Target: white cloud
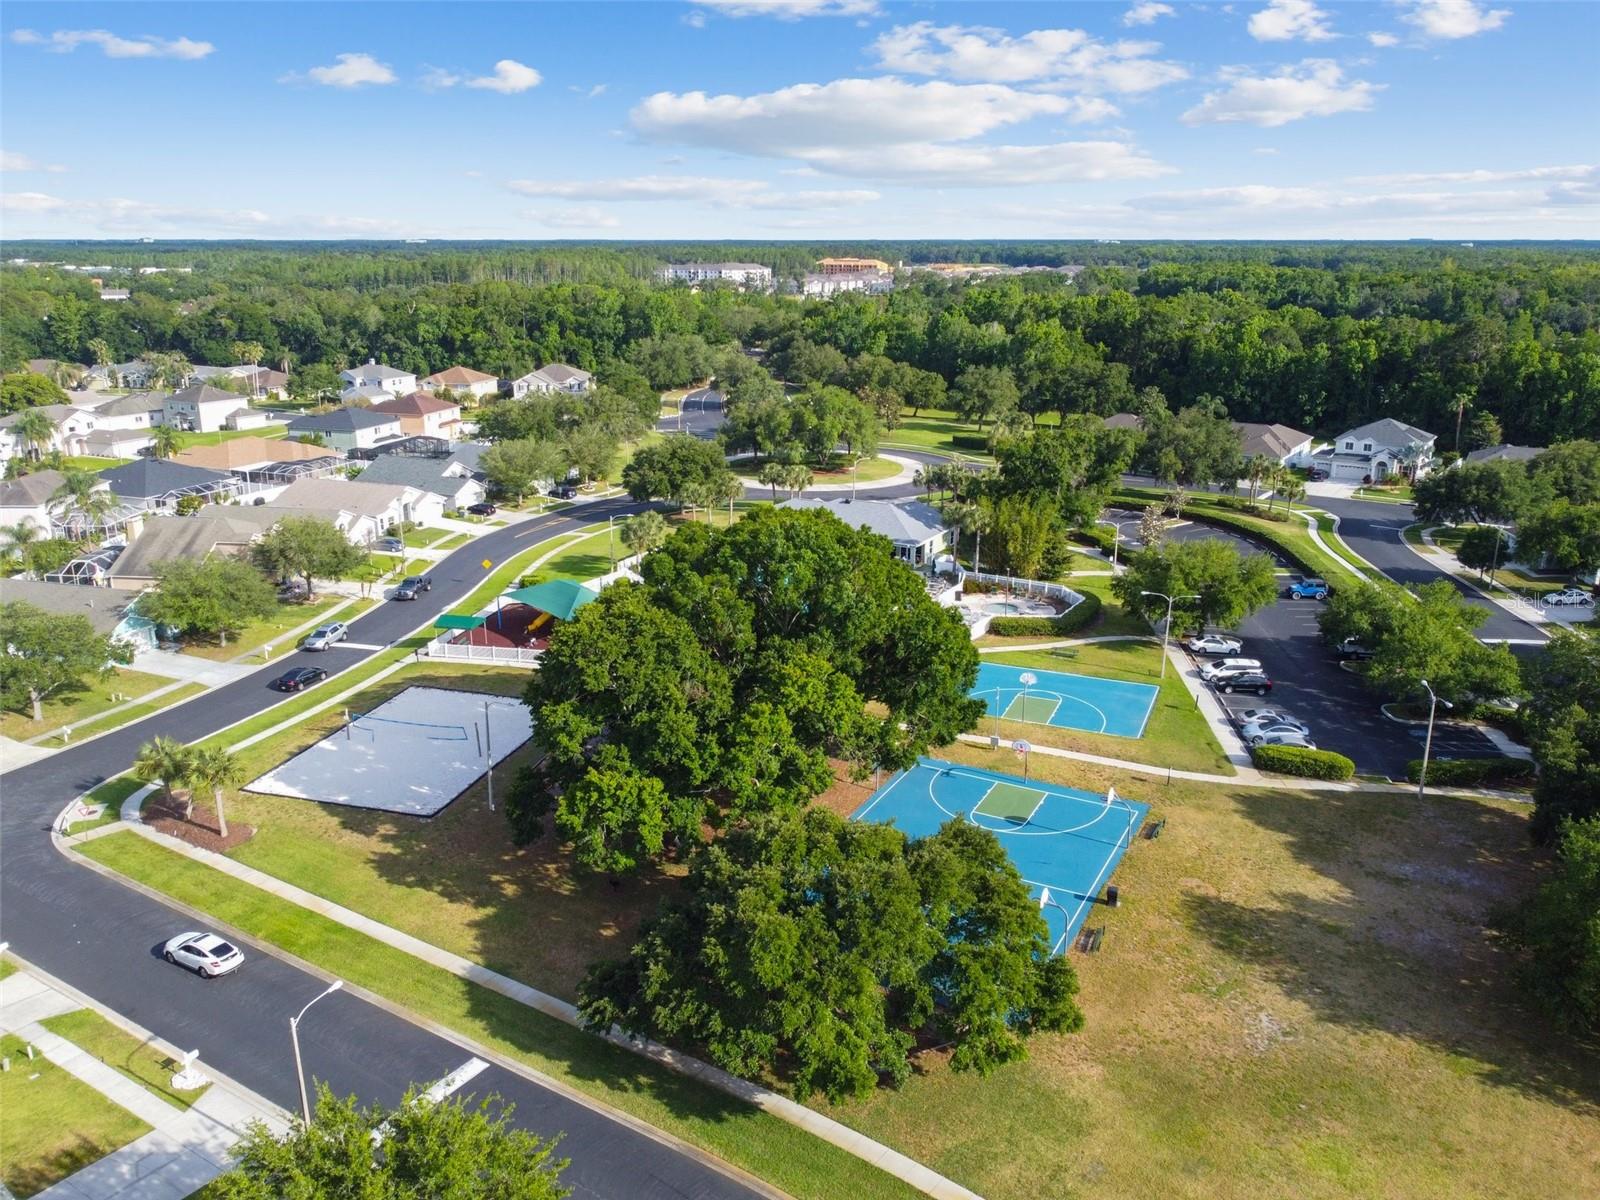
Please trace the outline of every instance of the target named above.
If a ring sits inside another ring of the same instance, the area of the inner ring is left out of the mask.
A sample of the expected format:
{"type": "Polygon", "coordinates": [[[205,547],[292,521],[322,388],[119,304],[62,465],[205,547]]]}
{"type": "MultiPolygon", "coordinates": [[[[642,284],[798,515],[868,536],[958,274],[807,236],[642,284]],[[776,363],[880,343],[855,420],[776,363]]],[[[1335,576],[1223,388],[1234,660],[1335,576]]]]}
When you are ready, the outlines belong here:
{"type": "Polygon", "coordinates": [[[538,86],[542,81],[542,74],[537,70],[511,59],[503,59],[495,62],[493,75],[476,77],[466,81],[466,87],[495,91],[505,95],[518,94],[538,86]]]}
{"type": "Polygon", "coordinates": [[[599,83],[587,88],[577,85],[569,85],[568,90],[587,99],[597,98],[605,93],[608,88],[608,83],[599,83]]]}
{"type": "Polygon", "coordinates": [[[1459,39],[1500,28],[1510,14],[1509,9],[1488,10],[1473,0],[1402,0],[1402,6],[1406,9],[1401,18],[1429,37],[1443,39],[1459,39]]]}
{"type": "Polygon", "coordinates": [[[1257,155],[1266,156],[1274,156],[1280,153],[1279,148],[1264,146],[1254,148],[1253,153],[1257,155]]]}
{"type": "Polygon", "coordinates": [[[1152,0],[1141,0],[1124,14],[1122,24],[1127,27],[1150,25],[1160,17],[1176,15],[1172,6],[1152,0]]]}
{"type": "Polygon", "coordinates": [[[872,16],[879,11],[877,0],[695,0],[700,6],[734,18],[767,16],[783,20],[796,20],[811,17],[872,16]]]}
{"type": "Polygon", "coordinates": [[[8,151],[0,151],[0,171],[13,172],[35,172],[64,173],[69,169],[63,165],[42,163],[25,154],[8,151]]]}
{"type": "Polygon", "coordinates": [[[425,68],[421,81],[421,86],[428,91],[442,90],[454,87],[462,81],[462,76],[458,73],[445,68],[429,66],[425,68]]]}
{"type": "Polygon", "coordinates": [[[867,189],[835,190],[781,191],[763,181],[693,176],[643,176],[584,180],[511,180],[506,187],[527,196],[614,202],[674,200],[697,201],[721,207],[777,210],[786,209],[822,209],[858,205],[880,199],[880,193],[867,189]]]}
{"type": "Polygon", "coordinates": [[[1189,72],[1179,64],[1152,58],[1160,44],[1146,41],[1102,42],[1086,31],[1067,29],[1036,30],[1014,38],[999,30],[984,27],[938,26],[928,21],[897,27],[879,36],[870,47],[884,68],[895,72],[992,83],[1047,81],[1092,91],[1138,94],[1186,78],[1189,72]]]}
{"type": "Polygon", "coordinates": [[[1372,46],[1380,48],[1388,48],[1397,45],[1400,39],[1397,35],[1386,32],[1371,32],[1366,35],[1368,41],[1372,46]]]}
{"type": "Polygon", "coordinates": [[[1266,7],[1252,14],[1248,23],[1249,33],[1259,41],[1284,41],[1293,40],[1318,41],[1328,40],[1336,36],[1327,25],[1328,13],[1316,7],[1312,0],[1269,0],[1266,7]]]}
{"type": "Polygon", "coordinates": [[[306,74],[312,81],[323,85],[349,89],[370,85],[385,85],[395,83],[398,78],[392,68],[366,53],[341,53],[336,56],[336,65],[311,68],[306,74]]]}
{"type": "Polygon", "coordinates": [[[909,144],[867,149],[839,149],[816,153],[816,164],[833,173],[894,183],[950,187],[980,187],[1153,178],[1173,170],[1122,142],[1094,141],[1021,146],[909,144]]]}
{"type": "Polygon", "coordinates": [[[561,229],[614,229],[621,225],[621,218],[593,206],[580,206],[553,210],[529,210],[524,214],[527,218],[547,227],[561,229]]]}
{"type": "Polygon", "coordinates": [[[105,30],[57,30],[46,36],[29,29],[16,29],[10,36],[14,43],[26,45],[42,45],[58,53],[70,53],[82,45],[98,46],[108,58],[172,58],[191,61],[204,58],[215,51],[213,44],[184,37],[167,39],[151,35],[138,35],[132,38],[117,35],[105,30]]]}
{"type": "Polygon", "coordinates": [[[1594,178],[1600,166],[1589,164],[1574,164],[1512,169],[1477,169],[1448,172],[1420,172],[1353,177],[1347,182],[1362,184],[1474,183],[1492,183],[1537,180],[1584,180],[1594,178]]]}
{"type": "Polygon", "coordinates": [[[645,98],[629,114],[636,131],[649,138],[759,155],[809,158],[818,148],[886,146],[899,143],[967,139],[1038,116],[1070,114],[1074,106],[1065,98],[992,85],[960,85],[938,82],[915,84],[892,78],[836,80],[826,84],[798,84],[777,91],[746,96],[661,92],[645,98]]]}
{"type": "Polygon", "coordinates": [[[1341,68],[1331,60],[1309,59],[1268,76],[1251,75],[1245,68],[1227,68],[1221,73],[1226,89],[1206,94],[1201,103],[1185,112],[1181,119],[1188,125],[1215,123],[1246,123],[1272,128],[1310,116],[1323,116],[1370,109],[1381,85],[1359,80],[1345,80],[1341,68]]]}
{"type": "Polygon", "coordinates": [[[271,216],[255,209],[226,210],[163,205],[123,198],[88,200],[70,200],[39,192],[0,194],[0,209],[7,212],[61,218],[69,222],[74,230],[90,229],[96,232],[192,232],[261,233],[270,231],[271,216]]]}

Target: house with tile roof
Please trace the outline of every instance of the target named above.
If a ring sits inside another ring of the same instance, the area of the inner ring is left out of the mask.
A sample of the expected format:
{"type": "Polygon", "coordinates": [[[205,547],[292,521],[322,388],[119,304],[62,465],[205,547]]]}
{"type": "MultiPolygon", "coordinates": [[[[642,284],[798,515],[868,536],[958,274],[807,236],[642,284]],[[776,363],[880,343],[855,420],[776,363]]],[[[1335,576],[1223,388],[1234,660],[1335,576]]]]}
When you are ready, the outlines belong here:
{"type": "Polygon", "coordinates": [[[423,387],[432,391],[447,390],[455,394],[467,396],[480,400],[495,395],[500,389],[499,377],[457,365],[425,377],[421,382],[423,387]]]}
{"type": "Polygon", "coordinates": [[[460,404],[440,399],[427,391],[419,391],[376,403],[371,406],[371,411],[399,417],[404,435],[431,437],[454,441],[460,432],[460,404]]]}

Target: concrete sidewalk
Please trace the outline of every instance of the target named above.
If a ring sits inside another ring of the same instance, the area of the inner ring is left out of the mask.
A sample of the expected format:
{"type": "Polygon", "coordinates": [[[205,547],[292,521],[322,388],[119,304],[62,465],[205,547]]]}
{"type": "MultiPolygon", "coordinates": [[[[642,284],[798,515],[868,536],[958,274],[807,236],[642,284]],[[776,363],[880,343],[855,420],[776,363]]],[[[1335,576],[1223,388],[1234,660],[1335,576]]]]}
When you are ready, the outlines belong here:
{"type": "Polygon", "coordinates": [[[1487,600],[1515,617],[1529,623],[1555,625],[1570,629],[1589,625],[1595,620],[1600,608],[1573,606],[1558,607],[1535,603],[1502,584],[1491,584],[1481,578],[1475,569],[1465,566],[1451,550],[1434,540],[1431,529],[1423,529],[1420,535],[1429,553],[1429,561],[1476,591],[1487,600]]]}
{"type": "Polygon", "coordinates": [[[89,1007],[126,1032],[175,1060],[181,1053],[33,967],[22,963],[18,972],[0,982],[0,1029],[29,1041],[40,1055],[150,1126],[152,1131],[36,1194],[51,1200],[182,1200],[229,1169],[232,1150],[252,1123],[260,1120],[279,1133],[288,1127],[289,1115],[254,1093],[201,1068],[212,1079],[187,1111],[177,1107],[40,1024],[48,1018],[89,1007]]]}

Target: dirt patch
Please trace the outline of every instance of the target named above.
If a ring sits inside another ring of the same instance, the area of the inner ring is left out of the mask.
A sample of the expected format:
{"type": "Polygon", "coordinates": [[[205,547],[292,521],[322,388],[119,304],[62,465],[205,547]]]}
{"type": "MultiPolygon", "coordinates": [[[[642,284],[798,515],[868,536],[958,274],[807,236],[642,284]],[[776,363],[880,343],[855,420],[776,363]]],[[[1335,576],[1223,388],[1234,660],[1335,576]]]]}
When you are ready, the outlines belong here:
{"type": "Polygon", "coordinates": [[[876,789],[872,774],[858,782],[850,777],[850,765],[842,760],[830,759],[834,780],[829,788],[812,799],[811,804],[828,809],[845,820],[868,800],[876,789]]]}
{"type": "Polygon", "coordinates": [[[191,817],[185,818],[185,795],[180,791],[170,802],[158,793],[146,801],[143,812],[143,822],[154,829],[202,849],[223,853],[248,841],[255,833],[256,827],[230,820],[226,839],[218,833],[216,815],[213,807],[196,799],[191,817]]]}

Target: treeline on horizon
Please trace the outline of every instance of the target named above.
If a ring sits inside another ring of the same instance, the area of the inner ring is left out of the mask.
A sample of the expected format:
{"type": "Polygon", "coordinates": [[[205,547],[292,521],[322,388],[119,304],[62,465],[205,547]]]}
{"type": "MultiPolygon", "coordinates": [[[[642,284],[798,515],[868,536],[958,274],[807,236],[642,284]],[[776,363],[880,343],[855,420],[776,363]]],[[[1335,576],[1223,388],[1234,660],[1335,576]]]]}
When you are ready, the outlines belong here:
{"type": "Polygon", "coordinates": [[[238,341],[259,342],[269,363],[320,375],[373,357],[424,374],[459,362],[510,378],[551,360],[595,370],[678,339],[789,350],[796,341],[832,348],[850,360],[868,353],[936,372],[950,382],[971,365],[1010,368],[1030,411],[1117,412],[1145,388],[1159,388],[1173,410],[1207,396],[1223,400],[1234,419],[1276,422],[1323,434],[1386,415],[1428,428],[1449,448],[1458,412],[1492,414],[1512,442],[1541,445],[1600,431],[1600,247],[1583,243],[1111,243],[990,240],[820,243],[426,243],[13,242],[5,256],[112,266],[189,266],[192,274],[117,275],[105,283],[133,289],[128,302],[103,302],[83,273],[10,265],[0,272],[0,366],[13,371],[33,357],[91,362],[91,341],[119,362],[149,351],[178,351],[194,362],[224,363],[238,341]],[[861,254],[898,262],[952,261],[1085,266],[1074,280],[1055,273],[970,281],[915,276],[887,297],[848,295],[825,301],[655,285],[649,276],[664,261],[729,258],[765,262],[781,275],[805,270],[822,254],[861,254]]]}

